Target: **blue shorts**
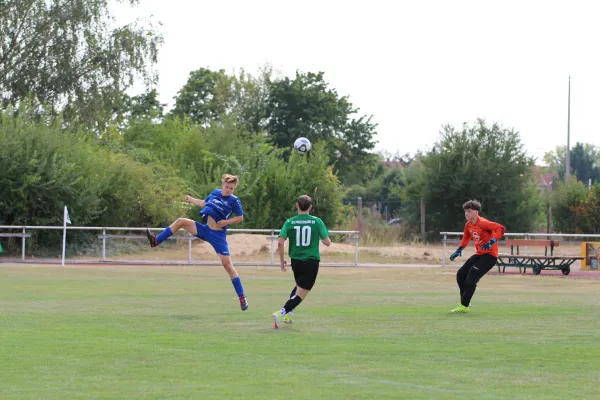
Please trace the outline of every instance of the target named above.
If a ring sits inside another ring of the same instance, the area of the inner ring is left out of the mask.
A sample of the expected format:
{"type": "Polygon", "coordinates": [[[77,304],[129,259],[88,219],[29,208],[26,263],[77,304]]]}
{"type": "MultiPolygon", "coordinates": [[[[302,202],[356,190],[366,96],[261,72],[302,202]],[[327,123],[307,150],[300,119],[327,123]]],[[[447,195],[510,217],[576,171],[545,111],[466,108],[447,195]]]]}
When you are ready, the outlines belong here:
{"type": "Polygon", "coordinates": [[[195,221],[197,232],[197,237],[211,244],[217,254],[228,256],[230,255],[226,238],[226,232],[211,229],[208,226],[195,221]]]}

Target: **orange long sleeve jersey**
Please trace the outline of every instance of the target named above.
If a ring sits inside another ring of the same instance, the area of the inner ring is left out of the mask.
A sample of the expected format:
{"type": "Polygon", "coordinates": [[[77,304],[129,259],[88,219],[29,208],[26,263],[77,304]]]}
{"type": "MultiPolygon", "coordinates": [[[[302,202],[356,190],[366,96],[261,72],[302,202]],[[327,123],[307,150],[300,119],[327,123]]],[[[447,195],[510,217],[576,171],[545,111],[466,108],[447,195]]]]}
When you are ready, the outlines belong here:
{"type": "Polygon", "coordinates": [[[490,221],[482,217],[479,217],[474,225],[468,220],[465,226],[463,238],[460,244],[461,247],[465,248],[471,239],[476,247],[476,255],[491,254],[498,258],[498,250],[499,246],[497,241],[489,250],[482,250],[480,246],[488,242],[494,237],[498,242],[506,232],[506,228],[502,225],[498,223],[490,221]]]}

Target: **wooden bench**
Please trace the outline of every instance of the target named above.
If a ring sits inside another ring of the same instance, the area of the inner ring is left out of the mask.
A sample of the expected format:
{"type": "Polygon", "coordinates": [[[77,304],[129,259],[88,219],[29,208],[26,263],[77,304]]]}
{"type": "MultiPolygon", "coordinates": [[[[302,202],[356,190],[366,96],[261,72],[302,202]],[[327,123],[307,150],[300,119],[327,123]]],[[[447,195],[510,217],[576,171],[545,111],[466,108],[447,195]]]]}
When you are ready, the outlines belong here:
{"type": "Polygon", "coordinates": [[[559,242],[552,240],[537,240],[516,239],[505,241],[504,245],[510,246],[511,254],[500,253],[498,257],[497,264],[499,272],[505,272],[505,267],[515,267],[519,268],[519,272],[526,273],[527,267],[530,267],[535,275],[539,275],[542,270],[560,270],[565,275],[569,275],[570,271],[570,267],[575,261],[584,259],[580,256],[557,256],[553,255],[555,247],[559,247],[559,242]],[[545,247],[544,255],[540,255],[520,254],[520,247],[545,247]],[[547,253],[550,248],[550,254],[547,253]]]}

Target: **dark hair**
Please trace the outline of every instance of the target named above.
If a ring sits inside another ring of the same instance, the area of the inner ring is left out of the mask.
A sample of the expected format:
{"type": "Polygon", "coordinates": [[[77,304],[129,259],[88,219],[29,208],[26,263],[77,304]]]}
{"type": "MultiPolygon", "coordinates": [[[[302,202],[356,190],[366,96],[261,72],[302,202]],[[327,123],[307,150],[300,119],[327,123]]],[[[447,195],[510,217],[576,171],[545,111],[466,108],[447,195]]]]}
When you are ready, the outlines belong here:
{"type": "Polygon", "coordinates": [[[306,211],[308,210],[312,203],[312,199],[308,196],[307,195],[303,195],[299,197],[297,202],[300,210],[302,211],[306,211]]]}
{"type": "Polygon", "coordinates": [[[477,200],[469,200],[463,204],[463,208],[465,211],[469,209],[472,210],[481,211],[481,203],[477,200]]]}

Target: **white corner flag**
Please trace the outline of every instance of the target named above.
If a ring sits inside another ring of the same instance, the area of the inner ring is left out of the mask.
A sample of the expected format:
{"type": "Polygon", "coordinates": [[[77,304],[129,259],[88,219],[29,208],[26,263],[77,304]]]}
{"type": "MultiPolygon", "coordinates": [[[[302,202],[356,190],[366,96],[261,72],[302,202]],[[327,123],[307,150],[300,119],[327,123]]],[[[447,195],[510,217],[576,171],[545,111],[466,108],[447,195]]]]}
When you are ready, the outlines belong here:
{"type": "Polygon", "coordinates": [[[71,221],[68,213],[67,206],[65,206],[64,209],[64,221],[65,225],[66,223],[71,224],[71,221]]]}
{"type": "Polygon", "coordinates": [[[63,229],[63,238],[62,259],[62,266],[64,266],[65,262],[66,239],[66,223],[71,224],[71,221],[68,212],[66,204],[64,208],[63,229]]]}

